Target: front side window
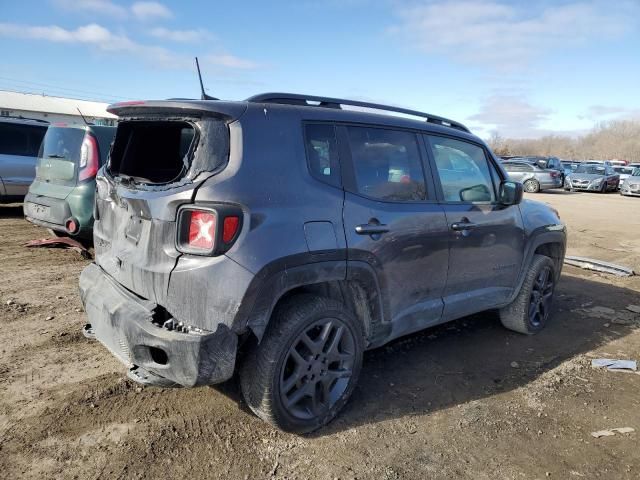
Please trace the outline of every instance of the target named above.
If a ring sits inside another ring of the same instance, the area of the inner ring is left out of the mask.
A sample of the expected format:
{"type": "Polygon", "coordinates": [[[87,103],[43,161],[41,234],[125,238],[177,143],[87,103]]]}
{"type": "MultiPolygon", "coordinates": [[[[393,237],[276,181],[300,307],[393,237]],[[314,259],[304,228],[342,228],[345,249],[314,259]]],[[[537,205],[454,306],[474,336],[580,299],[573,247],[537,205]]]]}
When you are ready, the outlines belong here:
{"type": "Polygon", "coordinates": [[[416,135],[409,132],[376,128],[360,127],[347,127],[357,193],[376,199],[384,201],[418,201],[426,199],[426,190],[425,183],[416,135]]]}
{"type": "Polygon", "coordinates": [[[455,139],[435,136],[427,136],[427,142],[430,146],[434,158],[444,197],[444,201],[451,202],[495,202],[495,190],[492,176],[490,172],[491,168],[483,148],[471,143],[455,139]]]}
{"type": "Polygon", "coordinates": [[[305,126],[306,151],[309,169],[312,175],[320,181],[336,186],[340,186],[340,174],[335,131],[335,126],[328,124],[309,124],[305,126]]]}

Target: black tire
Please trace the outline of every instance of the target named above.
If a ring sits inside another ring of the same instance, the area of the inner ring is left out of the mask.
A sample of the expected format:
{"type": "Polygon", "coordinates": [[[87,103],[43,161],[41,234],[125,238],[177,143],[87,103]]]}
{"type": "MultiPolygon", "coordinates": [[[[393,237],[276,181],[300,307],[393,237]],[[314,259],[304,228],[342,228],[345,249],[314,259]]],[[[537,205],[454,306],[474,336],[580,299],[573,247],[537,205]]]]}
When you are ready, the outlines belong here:
{"type": "Polygon", "coordinates": [[[519,294],[511,304],[501,309],[499,313],[502,324],[506,328],[524,334],[535,334],[542,330],[547,324],[552,303],[556,280],[554,262],[548,257],[536,254],[533,258],[519,294]],[[545,282],[540,281],[546,271],[545,282]]]}
{"type": "Polygon", "coordinates": [[[529,179],[524,182],[523,187],[525,192],[530,193],[536,193],[540,192],[540,185],[538,181],[534,179],[529,179]]]}
{"type": "Polygon", "coordinates": [[[361,369],[364,344],[362,324],[337,301],[311,295],[298,295],[289,299],[274,312],[267,330],[261,342],[247,354],[240,368],[239,374],[241,391],[247,404],[258,417],[285,431],[301,434],[316,430],[331,421],[343,407],[354,390],[361,369]]]}

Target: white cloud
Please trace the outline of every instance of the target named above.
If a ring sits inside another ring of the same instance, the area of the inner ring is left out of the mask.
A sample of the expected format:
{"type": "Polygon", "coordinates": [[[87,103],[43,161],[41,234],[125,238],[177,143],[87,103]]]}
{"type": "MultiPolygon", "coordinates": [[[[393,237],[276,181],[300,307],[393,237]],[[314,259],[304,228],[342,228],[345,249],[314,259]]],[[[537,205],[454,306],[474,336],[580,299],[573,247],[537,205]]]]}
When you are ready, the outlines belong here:
{"type": "Polygon", "coordinates": [[[54,3],[61,8],[68,10],[79,11],[104,15],[117,18],[123,18],[127,16],[127,9],[109,0],[54,0],[54,3]]]}
{"type": "Polygon", "coordinates": [[[149,20],[173,18],[172,12],[167,7],[160,3],[152,1],[142,1],[140,2],[135,2],[131,7],[131,11],[138,19],[146,21],[149,20]]]}
{"type": "Polygon", "coordinates": [[[151,30],[150,34],[155,37],[164,40],[183,43],[194,43],[205,40],[209,40],[213,38],[213,35],[206,30],[202,29],[177,30],[173,30],[162,27],[158,27],[151,30]]]}
{"type": "MultiPolygon", "coordinates": [[[[141,44],[122,34],[117,34],[95,23],[90,24],[71,30],[54,25],[48,26],[35,26],[6,23],[0,23],[0,36],[15,38],[21,38],[39,40],[57,43],[75,44],[88,46],[102,52],[117,53],[137,57],[152,65],[165,68],[180,69],[193,68],[193,57],[174,52],[166,48],[158,46],[141,44]]],[[[225,53],[223,54],[210,54],[203,57],[203,63],[218,67],[223,67],[228,70],[245,70],[259,67],[254,62],[225,53]]]]}
{"type": "Polygon", "coordinates": [[[588,107],[586,112],[577,118],[598,121],[616,119],[640,118],[640,108],[635,108],[615,106],[593,105],[588,107]]]}
{"type": "Polygon", "coordinates": [[[446,55],[465,62],[485,64],[507,68],[523,63],[549,50],[560,50],[584,45],[592,41],[603,41],[620,37],[637,27],[640,4],[632,0],[616,0],[615,5],[601,0],[579,0],[558,5],[548,4],[541,8],[537,2],[526,2],[519,5],[497,0],[457,0],[445,2],[422,1],[418,4],[409,5],[402,3],[397,12],[401,22],[390,29],[393,34],[403,36],[412,45],[425,52],[446,55]]]}
{"type": "Polygon", "coordinates": [[[493,95],[486,98],[483,102],[478,113],[468,117],[471,121],[481,123],[476,128],[487,131],[496,130],[506,137],[532,137],[539,136],[543,131],[538,127],[548,119],[553,110],[531,104],[524,96],[510,94],[504,95],[493,95]]]}

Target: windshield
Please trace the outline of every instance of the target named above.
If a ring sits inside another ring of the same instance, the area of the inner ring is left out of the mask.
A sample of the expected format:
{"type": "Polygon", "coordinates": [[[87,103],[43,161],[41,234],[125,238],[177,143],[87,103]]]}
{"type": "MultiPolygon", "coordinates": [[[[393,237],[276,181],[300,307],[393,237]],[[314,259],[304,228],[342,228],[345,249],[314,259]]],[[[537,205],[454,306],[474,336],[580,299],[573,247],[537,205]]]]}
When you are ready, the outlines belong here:
{"type": "Polygon", "coordinates": [[[85,135],[85,131],[81,129],[75,128],[55,127],[51,126],[47,130],[38,155],[41,158],[52,158],[65,159],[77,163],[80,157],[80,150],[85,135]]]}
{"type": "Polygon", "coordinates": [[[619,174],[632,174],[632,173],[634,169],[629,167],[625,167],[619,166],[621,167],[613,167],[614,171],[619,174]]]}
{"type": "Polygon", "coordinates": [[[606,169],[602,166],[588,164],[586,165],[581,165],[576,168],[575,173],[580,173],[600,175],[604,175],[606,169]]]}
{"type": "Polygon", "coordinates": [[[640,167],[637,167],[632,171],[631,176],[638,177],[640,177],[640,167]]]}

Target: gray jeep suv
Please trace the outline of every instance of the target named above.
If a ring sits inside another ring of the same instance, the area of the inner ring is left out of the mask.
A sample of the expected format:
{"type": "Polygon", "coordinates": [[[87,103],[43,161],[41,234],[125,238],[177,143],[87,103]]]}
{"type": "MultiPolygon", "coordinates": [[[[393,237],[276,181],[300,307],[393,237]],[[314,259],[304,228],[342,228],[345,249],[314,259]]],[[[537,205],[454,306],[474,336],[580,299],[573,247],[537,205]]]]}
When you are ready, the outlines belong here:
{"type": "Polygon", "coordinates": [[[537,333],[548,322],[555,285],[559,278],[565,252],[566,230],[556,212],[544,204],[522,199],[522,184],[511,182],[488,147],[458,122],[420,112],[357,101],[287,94],[261,94],[240,102],[175,100],[119,103],[108,109],[121,117],[108,162],[98,175],[94,226],[95,262],[80,274],[80,292],[88,317],[85,334],[96,338],[129,368],[129,377],[144,384],[188,387],[220,383],[237,374],[246,403],[259,417],[291,432],[309,432],[331,421],[354,390],[361,368],[364,351],[428,327],[488,309],[498,309],[505,327],[527,334],[537,333]],[[413,115],[412,119],[389,115],[383,111],[413,115]]]}

